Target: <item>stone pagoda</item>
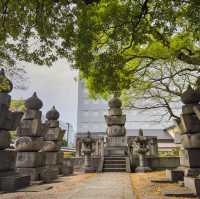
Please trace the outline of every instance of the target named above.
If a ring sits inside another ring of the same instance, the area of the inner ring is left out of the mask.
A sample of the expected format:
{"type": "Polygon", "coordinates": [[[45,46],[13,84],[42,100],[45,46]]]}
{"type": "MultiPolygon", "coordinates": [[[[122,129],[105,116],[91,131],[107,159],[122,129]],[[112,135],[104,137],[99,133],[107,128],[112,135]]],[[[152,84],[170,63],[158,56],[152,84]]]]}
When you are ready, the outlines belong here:
{"type": "Polygon", "coordinates": [[[10,104],[11,100],[11,96],[7,93],[11,92],[11,91],[13,87],[11,81],[6,77],[3,68],[0,72],[0,163],[0,190],[9,192],[21,188],[30,184],[30,177],[25,175],[20,175],[15,172],[15,168],[16,152],[13,150],[9,149],[11,140],[11,137],[9,131],[14,131],[19,123],[23,113],[19,112],[13,112],[9,111],[10,104]]]}
{"type": "Polygon", "coordinates": [[[108,113],[109,114],[105,116],[105,118],[107,125],[107,131],[106,129],[107,136],[106,145],[104,148],[104,153],[103,168],[99,170],[105,171],[128,171],[129,173],[130,169],[129,164],[127,164],[128,158],[128,151],[126,135],[125,123],[126,121],[126,115],[124,115],[123,116],[121,106],[122,108],[122,103],[119,98],[115,95],[114,96],[108,103],[109,108],[108,113]]]}
{"type": "Polygon", "coordinates": [[[42,150],[43,151],[45,152],[45,169],[48,175],[48,173],[49,173],[53,174],[51,176],[52,180],[53,178],[55,179],[60,172],[61,174],[62,168],[63,156],[64,156],[62,151],[60,151],[60,148],[62,144],[65,131],[60,128],[59,126],[59,122],[58,120],[60,115],[58,111],[56,110],[54,106],[53,107],[50,111],[47,112],[46,116],[47,120],[48,130],[44,137],[45,142],[44,146],[42,150]]]}
{"type": "Polygon", "coordinates": [[[41,120],[42,112],[39,110],[41,109],[43,105],[42,101],[38,98],[36,93],[34,93],[33,96],[25,100],[25,107],[26,109],[24,115],[18,128],[17,129],[17,135],[18,139],[16,141],[17,158],[16,163],[17,171],[20,173],[26,174],[31,176],[31,181],[37,180],[41,180],[41,176],[44,168],[44,154],[45,156],[44,152],[40,152],[44,144],[44,138],[43,138],[46,132],[47,128],[46,124],[42,124],[41,120]]]}

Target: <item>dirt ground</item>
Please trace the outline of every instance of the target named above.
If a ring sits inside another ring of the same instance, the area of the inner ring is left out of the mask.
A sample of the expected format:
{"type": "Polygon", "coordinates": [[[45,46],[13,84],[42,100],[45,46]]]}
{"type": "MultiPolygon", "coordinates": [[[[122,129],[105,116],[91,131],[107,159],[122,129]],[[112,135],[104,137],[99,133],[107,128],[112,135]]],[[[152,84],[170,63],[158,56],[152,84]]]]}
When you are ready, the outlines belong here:
{"type": "MultiPolygon", "coordinates": [[[[161,178],[165,177],[165,171],[158,172],[140,173],[135,173],[131,174],[132,184],[134,192],[136,196],[136,199],[177,199],[177,197],[166,197],[162,195],[161,190],[166,189],[174,190],[177,189],[181,189],[181,187],[174,183],[153,183],[152,184],[151,179],[156,178],[161,178]]],[[[178,199],[189,199],[189,197],[186,198],[182,197],[178,197],[178,199]]],[[[193,197],[193,199],[197,199],[198,198],[193,197]]]]}
{"type": "Polygon", "coordinates": [[[97,174],[89,174],[75,173],[74,175],[70,176],[63,177],[59,177],[55,182],[47,184],[35,185],[31,186],[25,189],[24,188],[24,192],[6,193],[1,193],[0,195],[0,199],[57,199],[62,198],[59,196],[66,194],[76,186],[81,183],[92,177],[96,175],[97,174]]]}

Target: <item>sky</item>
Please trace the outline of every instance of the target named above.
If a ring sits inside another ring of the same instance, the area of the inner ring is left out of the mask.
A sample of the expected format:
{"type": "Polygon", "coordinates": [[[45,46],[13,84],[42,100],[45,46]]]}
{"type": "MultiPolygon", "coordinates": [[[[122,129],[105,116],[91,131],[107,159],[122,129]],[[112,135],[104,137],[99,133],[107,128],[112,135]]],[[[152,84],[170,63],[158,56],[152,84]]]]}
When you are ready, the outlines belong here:
{"type": "Polygon", "coordinates": [[[27,73],[26,75],[29,79],[28,84],[28,88],[25,90],[14,89],[11,93],[12,99],[19,99],[21,98],[26,99],[32,96],[33,92],[36,91],[39,97],[43,102],[43,106],[42,111],[45,116],[47,111],[51,109],[54,104],[56,108],[60,113],[60,119],[64,122],[68,122],[72,124],[76,131],[76,125],[77,103],[77,88],[78,82],[74,80],[78,75],[77,71],[71,69],[67,61],[60,59],[52,66],[50,68],[46,66],[40,66],[32,64],[26,64],[25,69],[27,73]]]}

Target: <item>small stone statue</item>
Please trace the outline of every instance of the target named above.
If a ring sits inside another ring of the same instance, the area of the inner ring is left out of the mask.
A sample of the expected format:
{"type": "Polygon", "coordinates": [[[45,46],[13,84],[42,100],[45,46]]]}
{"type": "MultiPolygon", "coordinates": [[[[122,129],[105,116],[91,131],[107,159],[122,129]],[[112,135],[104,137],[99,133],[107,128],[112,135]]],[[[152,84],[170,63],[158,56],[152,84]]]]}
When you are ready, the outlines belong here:
{"type": "Polygon", "coordinates": [[[145,156],[146,154],[149,150],[148,146],[149,144],[149,139],[147,137],[143,136],[143,130],[141,129],[139,129],[139,133],[138,137],[135,138],[135,141],[138,148],[136,151],[139,155],[139,167],[137,167],[135,171],[138,172],[147,172],[152,170],[147,166],[146,167],[145,156]]]}
{"type": "Polygon", "coordinates": [[[82,140],[83,145],[84,161],[84,166],[83,171],[86,173],[95,172],[95,169],[92,167],[91,162],[91,155],[93,151],[92,146],[94,142],[94,140],[91,136],[91,134],[92,133],[88,132],[86,138],[85,136],[82,140]]]}

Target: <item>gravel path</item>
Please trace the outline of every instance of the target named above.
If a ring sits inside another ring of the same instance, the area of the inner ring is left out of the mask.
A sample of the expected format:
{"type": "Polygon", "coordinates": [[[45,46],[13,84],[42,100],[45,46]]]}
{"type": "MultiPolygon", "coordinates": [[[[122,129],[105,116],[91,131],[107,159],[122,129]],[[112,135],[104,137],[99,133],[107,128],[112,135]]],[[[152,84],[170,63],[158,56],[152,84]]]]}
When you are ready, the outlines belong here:
{"type": "Polygon", "coordinates": [[[64,196],[63,194],[62,198],[58,198],[60,199],[134,199],[131,183],[130,174],[126,173],[119,173],[115,172],[117,173],[104,173],[98,174],[94,177],[90,179],[86,182],[80,185],[80,186],[69,192],[64,196]]]}

